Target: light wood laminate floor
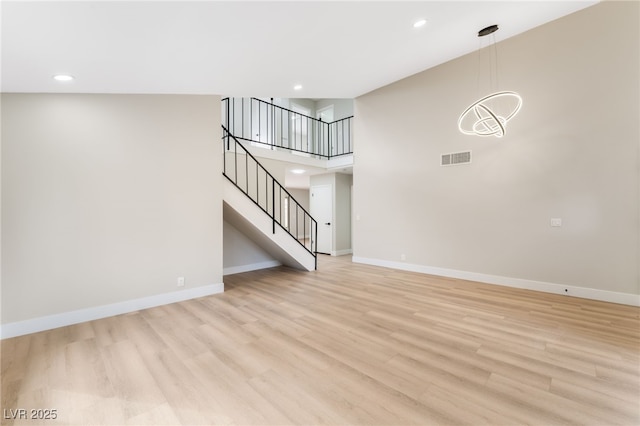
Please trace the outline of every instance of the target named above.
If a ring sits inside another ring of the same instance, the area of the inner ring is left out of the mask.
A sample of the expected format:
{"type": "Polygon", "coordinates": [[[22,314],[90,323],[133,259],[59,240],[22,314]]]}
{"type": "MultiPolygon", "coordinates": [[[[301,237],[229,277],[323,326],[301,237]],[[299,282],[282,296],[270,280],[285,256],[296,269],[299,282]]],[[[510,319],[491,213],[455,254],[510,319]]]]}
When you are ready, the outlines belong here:
{"type": "Polygon", "coordinates": [[[56,409],[57,419],[44,421],[3,419],[3,424],[232,424],[237,425],[336,424],[398,425],[402,424],[535,425],[569,424],[592,425],[640,425],[640,325],[638,308],[417,274],[351,263],[349,257],[333,258],[322,256],[319,272],[305,273],[283,267],[225,277],[226,293],[2,341],[2,417],[11,409],[56,409]]]}

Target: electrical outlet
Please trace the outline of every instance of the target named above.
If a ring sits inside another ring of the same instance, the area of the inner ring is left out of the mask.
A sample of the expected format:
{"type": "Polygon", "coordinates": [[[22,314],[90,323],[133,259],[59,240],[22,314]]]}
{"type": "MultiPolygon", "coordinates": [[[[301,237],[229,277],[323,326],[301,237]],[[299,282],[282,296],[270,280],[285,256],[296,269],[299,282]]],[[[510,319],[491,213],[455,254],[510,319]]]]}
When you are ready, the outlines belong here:
{"type": "Polygon", "coordinates": [[[177,280],[177,286],[179,287],[183,287],[185,284],[185,278],[183,277],[178,277],[177,280]]]}
{"type": "Polygon", "coordinates": [[[400,261],[404,261],[406,260],[406,256],[405,254],[401,254],[400,259],[402,260],[400,261]]]}
{"type": "Polygon", "coordinates": [[[550,226],[553,227],[561,227],[562,225],[562,219],[560,218],[551,218],[550,221],[550,226]]]}

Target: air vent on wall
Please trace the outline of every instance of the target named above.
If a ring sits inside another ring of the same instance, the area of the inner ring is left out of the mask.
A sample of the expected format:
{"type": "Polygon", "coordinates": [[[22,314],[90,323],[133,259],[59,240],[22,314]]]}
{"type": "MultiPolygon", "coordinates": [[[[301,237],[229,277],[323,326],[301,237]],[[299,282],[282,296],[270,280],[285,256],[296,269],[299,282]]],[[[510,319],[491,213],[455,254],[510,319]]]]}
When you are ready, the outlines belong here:
{"type": "Polygon", "coordinates": [[[453,165],[466,164],[471,163],[471,151],[464,151],[466,152],[450,153],[441,155],[441,166],[448,166],[453,165]]]}

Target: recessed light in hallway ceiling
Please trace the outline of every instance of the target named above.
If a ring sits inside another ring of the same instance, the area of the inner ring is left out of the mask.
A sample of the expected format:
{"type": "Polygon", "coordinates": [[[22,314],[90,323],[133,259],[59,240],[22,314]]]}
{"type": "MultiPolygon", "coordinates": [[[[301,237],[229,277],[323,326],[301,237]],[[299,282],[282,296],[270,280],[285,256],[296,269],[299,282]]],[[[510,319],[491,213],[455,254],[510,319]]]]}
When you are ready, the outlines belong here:
{"type": "Polygon", "coordinates": [[[415,28],[419,28],[422,27],[426,25],[427,21],[426,19],[421,19],[417,21],[413,24],[414,29],[415,28]]]}
{"type": "Polygon", "coordinates": [[[73,76],[65,74],[58,74],[53,76],[53,79],[59,82],[69,82],[74,80],[75,79],[73,76]]]}

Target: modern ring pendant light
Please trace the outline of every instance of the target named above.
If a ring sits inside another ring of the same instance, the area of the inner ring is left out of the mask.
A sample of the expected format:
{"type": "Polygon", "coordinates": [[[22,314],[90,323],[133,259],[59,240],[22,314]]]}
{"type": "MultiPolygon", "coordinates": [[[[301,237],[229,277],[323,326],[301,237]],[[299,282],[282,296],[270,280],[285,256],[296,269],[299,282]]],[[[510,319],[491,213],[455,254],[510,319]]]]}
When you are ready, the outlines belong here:
{"type": "MultiPolygon", "coordinates": [[[[497,91],[483,97],[473,103],[463,111],[458,120],[458,128],[464,134],[482,136],[490,136],[501,137],[505,135],[507,123],[518,113],[522,106],[522,99],[520,95],[513,91],[497,91]]],[[[498,30],[498,25],[493,25],[484,28],[478,32],[478,37],[483,37],[493,33],[498,30]]],[[[497,86],[497,52],[495,56],[496,63],[495,68],[496,75],[495,80],[497,86]]],[[[493,46],[497,50],[494,39],[493,46]]]]}

